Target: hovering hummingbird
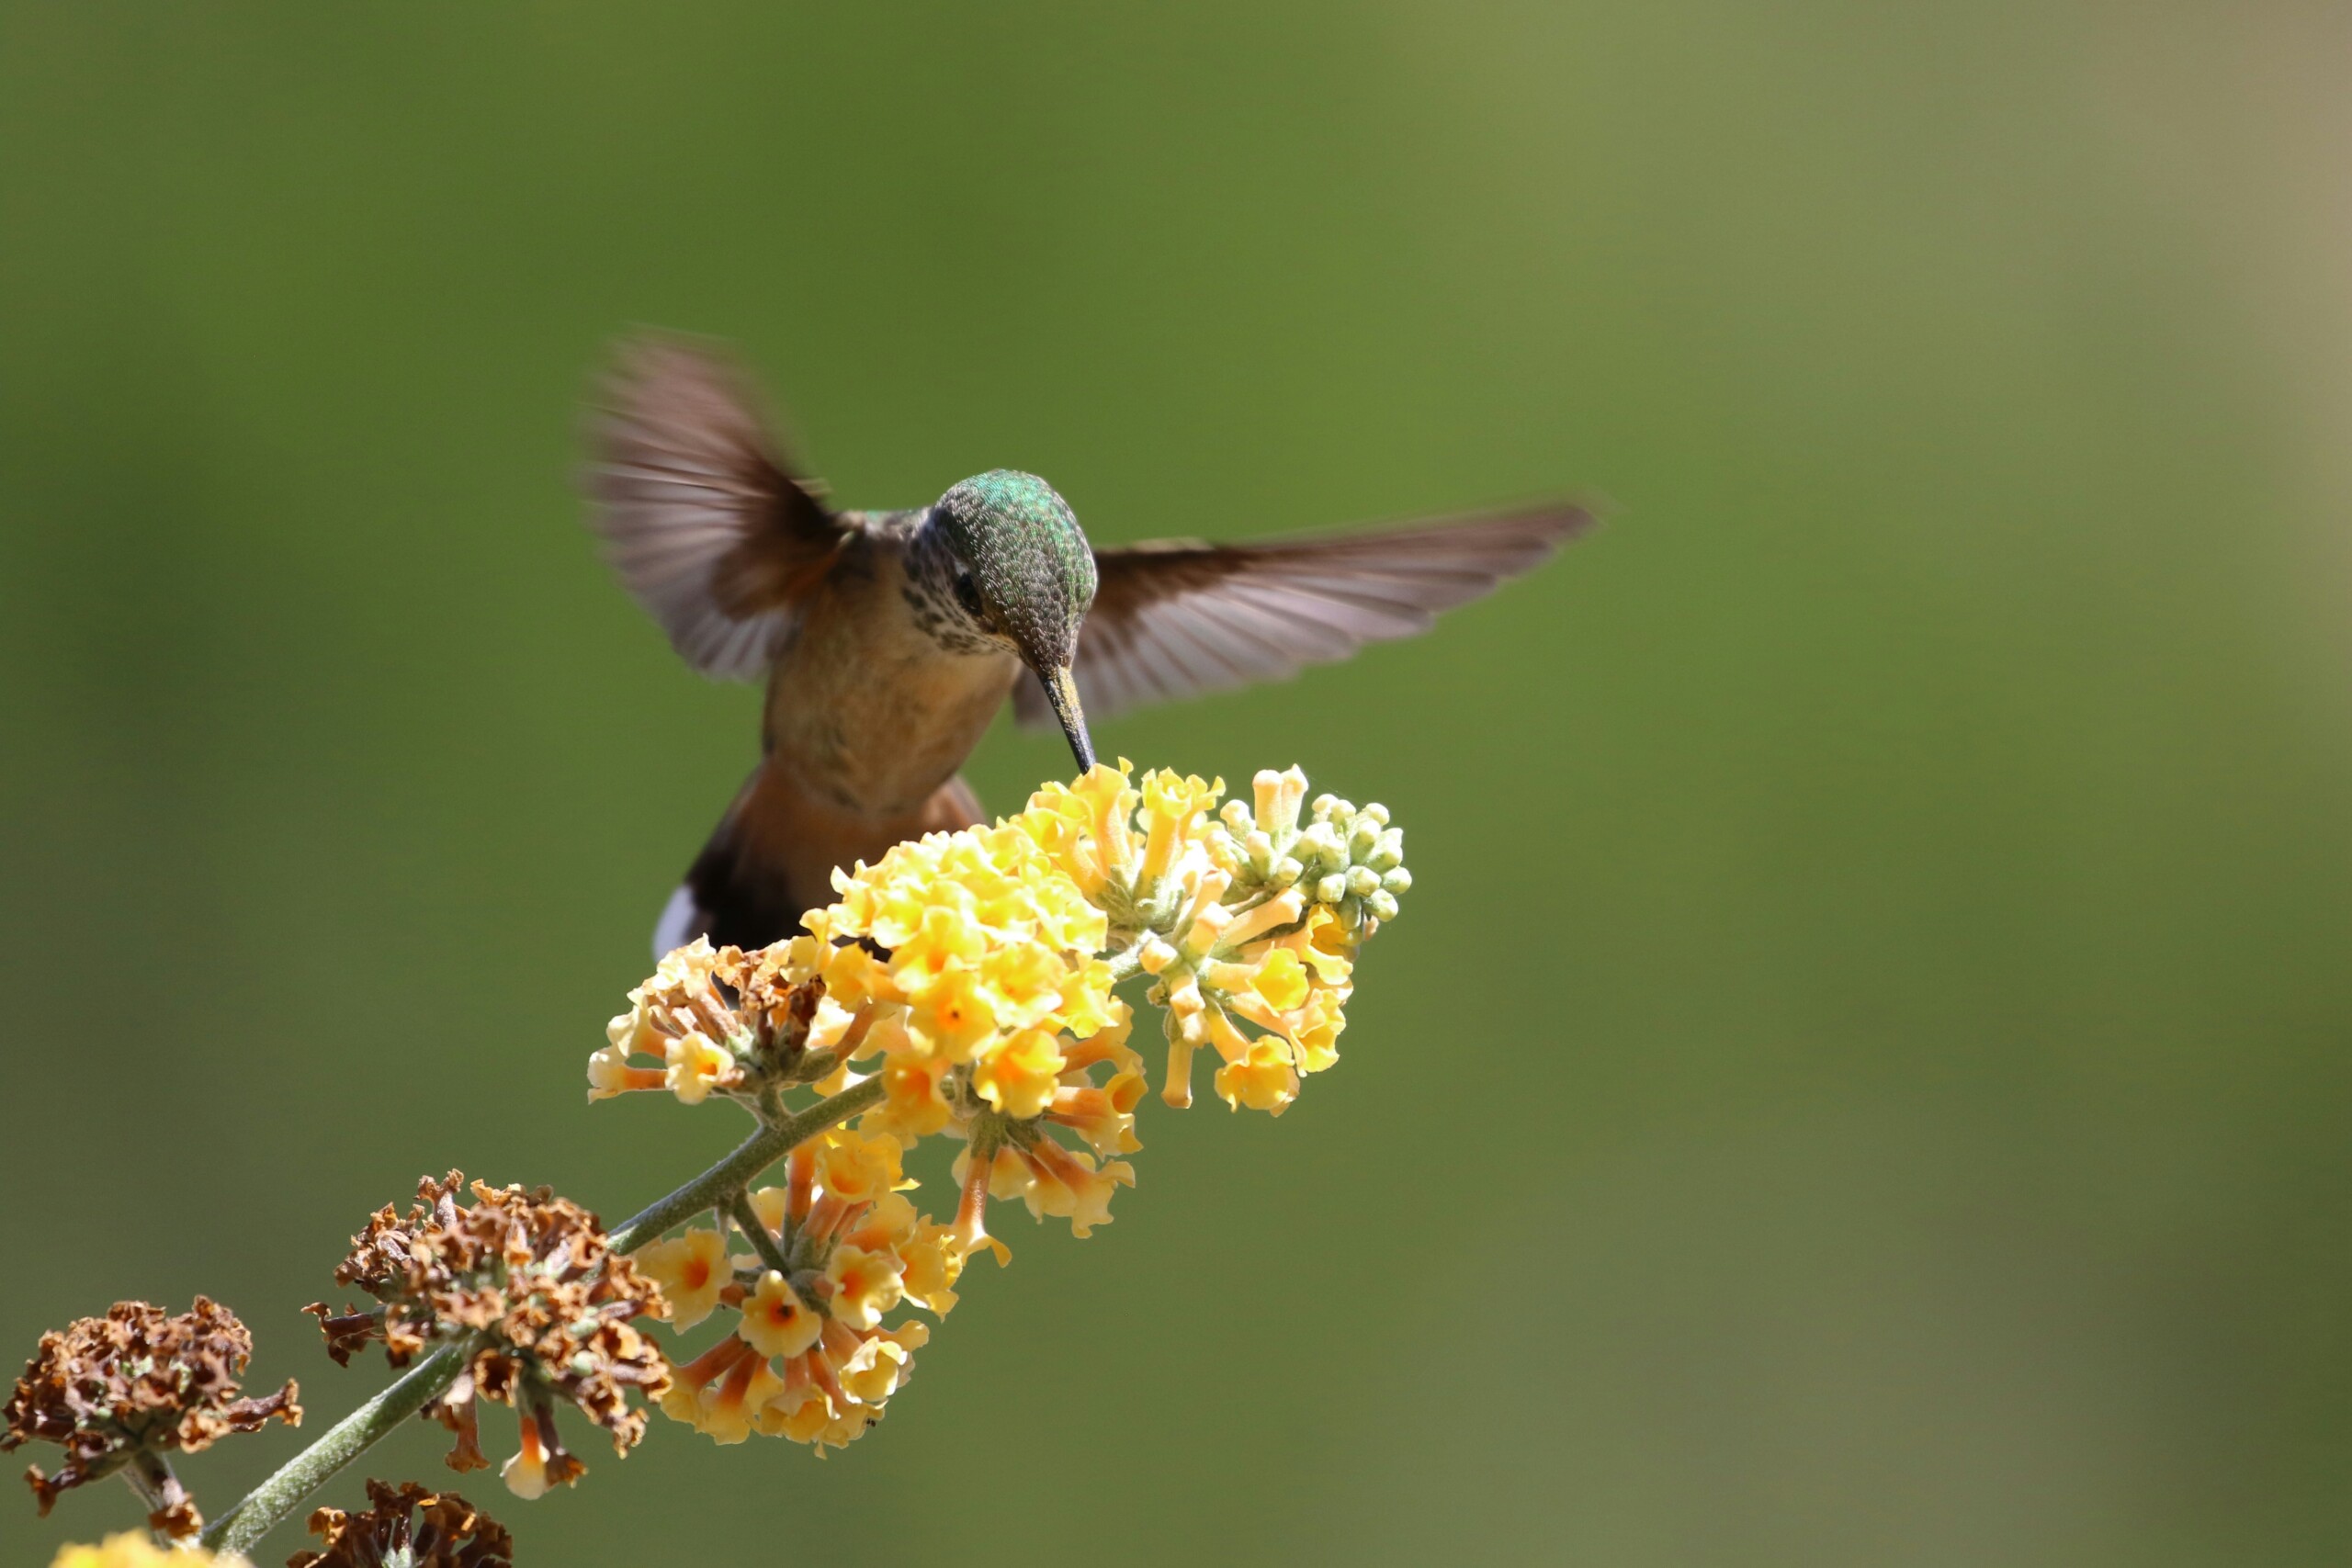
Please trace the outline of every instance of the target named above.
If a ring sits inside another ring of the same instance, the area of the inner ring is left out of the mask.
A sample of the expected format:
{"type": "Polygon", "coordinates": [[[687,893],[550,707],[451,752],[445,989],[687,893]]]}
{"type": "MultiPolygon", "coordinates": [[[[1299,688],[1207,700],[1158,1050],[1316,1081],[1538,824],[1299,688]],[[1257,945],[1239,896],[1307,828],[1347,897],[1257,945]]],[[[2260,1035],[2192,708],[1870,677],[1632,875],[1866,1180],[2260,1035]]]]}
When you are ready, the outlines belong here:
{"type": "Polygon", "coordinates": [[[931,505],[900,511],[835,511],[788,465],[742,375],[711,351],[671,339],[625,344],[593,430],[592,513],[612,567],[690,665],[714,679],[766,680],[762,758],[670,900],[654,932],[656,956],[698,934],[750,949],[790,935],[803,912],[831,899],[831,874],[922,833],[972,826],[985,814],[958,771],[1009,694],[1022,725],[1058,724],[1081,771],[1095,761],[1085,716],[1278,677],[1427,628],[1436,612],[1474,599],[1545,559],[1594,519],[1566,502],[1459,520],[1226,546],[1184,539],[1095,549],[1063,498],[1036,476],[1000,469],[959,481],[931,505]]]}

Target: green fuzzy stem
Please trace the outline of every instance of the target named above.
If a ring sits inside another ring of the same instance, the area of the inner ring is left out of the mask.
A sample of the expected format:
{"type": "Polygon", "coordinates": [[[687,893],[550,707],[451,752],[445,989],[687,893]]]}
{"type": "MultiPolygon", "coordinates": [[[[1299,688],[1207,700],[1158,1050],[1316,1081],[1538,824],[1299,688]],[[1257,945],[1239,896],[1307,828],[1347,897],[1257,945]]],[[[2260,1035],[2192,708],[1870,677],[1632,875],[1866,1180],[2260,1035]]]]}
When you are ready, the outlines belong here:
{"type": "Polygon", "coordinates": [[[443,1346],[334,1426],[204,1530],[200,1544],[217,1552],[243,1552],[288,1516],[320,1485],[447,1390],[466,1366],[478,1343],[470,1338],[443,1346]]]}
{"type": "Polygon", "coordinates": [[[791,1264],[759,1218],[746,1195],[739,1190],[729,1199],[728,1211],[763,1261],[771,1269],[788,1278],[794,1270],[791,1264]]]}
{"type": "Polygon", "coordinates": [[[723,1206],[731,1196],[743,1190],[770,1166],[806,1140],[881,1102],[886,1089],[878,1076],[850,1088],[795,1115],[761,1128],[730,1154],[692,1181],[662,1198],[608,1234],[609,1244],[616,1253],[631,1253],[700,1212],[723,1206]]]}

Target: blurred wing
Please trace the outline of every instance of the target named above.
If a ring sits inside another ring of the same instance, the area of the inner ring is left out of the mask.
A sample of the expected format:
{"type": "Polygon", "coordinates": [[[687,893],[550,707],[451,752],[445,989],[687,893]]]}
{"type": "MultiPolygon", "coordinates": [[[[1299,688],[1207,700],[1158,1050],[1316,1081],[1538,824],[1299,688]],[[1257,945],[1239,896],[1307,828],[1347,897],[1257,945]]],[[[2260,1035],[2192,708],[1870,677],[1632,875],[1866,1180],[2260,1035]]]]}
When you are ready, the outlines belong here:
{"type": "Polygon", "coordinates": [[[789,475],[772,445],[743,378],[711,355],[674,341],[644,339],[623,345],[592,429],[593,463],[587,479],[593,525],[605,541],[607,558],[629,592],[662,626],[676,650],[695,669],[718,679],[753,679],[764,673],[794,613],[793,606],[822,575],[846,536],[844,525],[827,511],[810,487],[789,475]]]}
{"type": "MultiPolygon", "coordinates": [[[[1095,552],[1100,587],[1080,635],[1074,672],[1087,716],[1102,718],[1132,706],[1290,676],[1305,666],[1344,659],[1366,643],[1409,637],[1429,627],[1437,613],[1480,597],[1506,580],[1533,568],[1595,521],[1584,508],[1562,503],[1503,514],[1239,546],[1167,541],[1095,552]]],[[[1016,715],[1024,725],[1049,726],[1055,721],[1039,687],[1025,680],[1015,688],[1016,715]]]]}

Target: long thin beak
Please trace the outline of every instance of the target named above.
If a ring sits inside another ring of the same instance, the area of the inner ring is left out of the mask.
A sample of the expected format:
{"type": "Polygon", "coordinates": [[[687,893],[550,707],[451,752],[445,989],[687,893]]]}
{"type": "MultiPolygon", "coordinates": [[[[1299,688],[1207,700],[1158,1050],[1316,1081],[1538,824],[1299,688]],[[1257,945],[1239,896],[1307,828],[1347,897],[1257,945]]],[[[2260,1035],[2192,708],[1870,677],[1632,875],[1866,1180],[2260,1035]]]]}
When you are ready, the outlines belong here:
{"type": "Polygon", "coordinates": [[[1070,670],[1068,666],[1057,666],[1049,673],[1039,672],[1037,677],[1059,721],[1081,773],[1089,771],[1095,765],[1095,758],[1080,703],[1070,670]]]}

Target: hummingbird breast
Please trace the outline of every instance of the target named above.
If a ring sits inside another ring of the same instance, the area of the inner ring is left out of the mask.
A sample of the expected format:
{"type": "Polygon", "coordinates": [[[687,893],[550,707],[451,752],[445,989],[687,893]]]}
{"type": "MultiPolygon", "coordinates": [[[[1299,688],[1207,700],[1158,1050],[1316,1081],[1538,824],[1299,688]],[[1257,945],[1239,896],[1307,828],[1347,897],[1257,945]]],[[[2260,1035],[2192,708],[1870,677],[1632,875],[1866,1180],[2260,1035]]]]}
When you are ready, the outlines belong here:
{"type": "Polygon", "coordinates": [[[919,624],[907,592],[906,558],[899,541],[868,536],[854,542],[811,595],[799,618],[797,633],[780,653],[769,682],[764,716],[765,770],[784,775],[799,790],[850,816],[896,820],[919,808],[956,773],[1005,700],[1020,667],[1014,656],[993,647],[949,649],[919,624]]]}

